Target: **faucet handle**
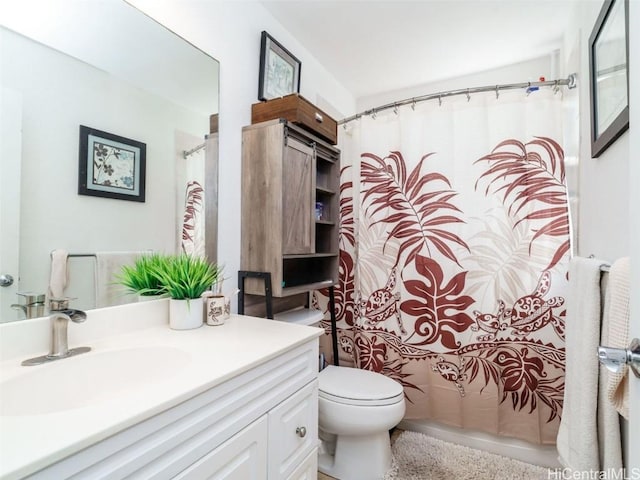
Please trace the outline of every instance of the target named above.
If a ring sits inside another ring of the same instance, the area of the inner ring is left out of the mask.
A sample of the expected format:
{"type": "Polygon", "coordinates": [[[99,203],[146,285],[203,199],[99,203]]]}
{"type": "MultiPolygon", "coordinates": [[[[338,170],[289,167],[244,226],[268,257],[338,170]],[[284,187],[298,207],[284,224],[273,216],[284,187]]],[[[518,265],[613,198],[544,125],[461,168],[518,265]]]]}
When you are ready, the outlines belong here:
{"type": "Polygon", "coordinates": [[[25,301],[25,305],[29,305],[33,304],[40,303],[44,304],[45,300],[45,293],[38,293],[30,291],[26,292],[18,292],[17,295],[24,297],[25,301]]]}
{"type": "Polygon", "coordinates": [[[69,301],[77,299],[70,297],[66,297],[62,298],[49,298],[49,310],[53,312],[54,311],[58,311],[65,310],[69,308],[69,301]]]}

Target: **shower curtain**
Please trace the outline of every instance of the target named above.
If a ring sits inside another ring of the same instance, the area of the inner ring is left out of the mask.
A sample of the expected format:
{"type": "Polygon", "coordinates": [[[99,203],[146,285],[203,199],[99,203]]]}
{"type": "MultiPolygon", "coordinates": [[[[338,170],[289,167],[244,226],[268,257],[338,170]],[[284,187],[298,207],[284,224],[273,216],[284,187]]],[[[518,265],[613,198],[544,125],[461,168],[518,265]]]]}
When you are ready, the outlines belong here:
{"type": "Polygon", "coordinates": [[[180,204],[182,215],[179,234],[180,238],[180,252],[190,255],[204,257],[205,251],[204,187],[205,181],[205,147],[192,153],[185,159],[181,159],[184,165],[183,191],[180,204]]]}
{"type": "MultiPolygon", "coordinates": [[[[340,363],[383,373],[404,385],[408,419],[429,419],[451,425],[546,444],[554,444],[562,408],[564,379],[564,322],[570,240],[562,136],[561,93],[543,89],[527,95],[520,91],[483,94],[424,103],[352,122],[341,134],[342,155],[340,253],[340,283],[335,287],[340,363]]],[[[330,332],[326,289],[313,294],[314,307],[325,311],[324,328],[330,332]]],[[[330,340],[325,335],[322,348],[330,353],[330,340]]]]}

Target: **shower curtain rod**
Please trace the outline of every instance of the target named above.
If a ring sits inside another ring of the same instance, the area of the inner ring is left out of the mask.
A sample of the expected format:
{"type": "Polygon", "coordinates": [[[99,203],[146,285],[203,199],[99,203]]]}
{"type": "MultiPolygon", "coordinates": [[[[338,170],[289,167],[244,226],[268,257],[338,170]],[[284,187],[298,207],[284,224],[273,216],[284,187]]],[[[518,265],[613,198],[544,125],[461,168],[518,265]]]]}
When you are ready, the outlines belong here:
{"type": "Polygon", "coordinates": [[[476,87],[470,88],[451,90],[409,98],[407,99],[373,108],[345,118],[337,122],[338,124],[345,125],[350,122],[359,119],[363,116],[374,116],[379,112],[386,110],[393,109],[397,114],[397,108],[406,105],[412,105],[412,109],[419,102],[437,99],[441,106],[442,102],[442,98],[460,95],[467,95],[467,99],[470,100],[470,94],[484,92],[494,91],[498,99],[500,90],[507,90],[547,86],[552,86],[556,92],[560,86],[566,86],[571,89],[577,87],[577,76],[574,72],[565,79],[516,83],[476,87]]]}

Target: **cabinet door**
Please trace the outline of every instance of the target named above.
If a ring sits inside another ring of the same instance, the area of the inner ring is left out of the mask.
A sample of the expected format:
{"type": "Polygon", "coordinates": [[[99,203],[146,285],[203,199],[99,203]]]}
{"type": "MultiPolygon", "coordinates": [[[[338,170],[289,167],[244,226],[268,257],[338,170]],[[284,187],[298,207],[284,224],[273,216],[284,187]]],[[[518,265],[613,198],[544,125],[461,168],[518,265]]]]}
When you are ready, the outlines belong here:
{"type": "Polygon", "coordinates": [[[300,254],[315,253],[315,220],[314,216],[315,206],[315,152],[313,148],[294,139],[289,137],[284,148],[282,169],[283,181],[282,201],[283,255],[300,254]]]}
{"type": "Polygon", "coordinates": [[[175,477],[175,479],[185,480],[267,480],[267,431],[268,423],[266,414],[255,421],[175,477]]]}
{"type": "Polygon", "coordinates": [[[312,451],[317,450],[318,440],[318,395],[317,380],[314,380],[269,412],[269,480],[285,480],[295,471],[312,451]]]}

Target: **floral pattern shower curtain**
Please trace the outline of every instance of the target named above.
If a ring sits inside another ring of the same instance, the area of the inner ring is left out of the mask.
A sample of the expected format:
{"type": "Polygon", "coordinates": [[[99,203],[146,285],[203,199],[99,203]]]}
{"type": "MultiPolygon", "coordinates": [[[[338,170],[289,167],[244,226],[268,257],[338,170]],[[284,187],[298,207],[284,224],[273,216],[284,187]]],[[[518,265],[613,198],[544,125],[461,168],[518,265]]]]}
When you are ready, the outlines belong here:
{"type": "MultiPolygon", "coordinates": [[[[542,90],[528,96],[515,92],[446,100],[441,106],[428,102],[374,118],[363,118],[340,135],[343,160],[341,197],[340,284],[336,288],[339,352],[342,364],[384,373],[404,385],[408,419],[429,419],[456,426],[553,445],[562,410],[564,379],[564,332],[566,276],[570,251],[569,220],[562,142],[561,95],[542,90]]],[[[325,311],[325,328],[330,331],[326,291],[314,293],[315,306],[325,311]]]]}

